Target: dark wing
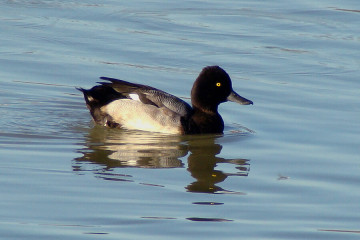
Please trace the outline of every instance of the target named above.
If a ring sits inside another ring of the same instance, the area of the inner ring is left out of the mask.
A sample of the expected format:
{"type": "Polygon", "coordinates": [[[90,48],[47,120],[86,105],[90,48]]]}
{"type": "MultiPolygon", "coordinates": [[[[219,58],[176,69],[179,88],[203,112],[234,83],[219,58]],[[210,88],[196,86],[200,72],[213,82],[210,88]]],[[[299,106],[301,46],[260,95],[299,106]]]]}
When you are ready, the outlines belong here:
{"type": "Polygon", "coordinates": [[[104,77],[99,78],[110,82],[101,82],[102,85],[111,87],[117,92],[127,98],[133,98],[130,94],[137,94],[141,102],[145,104],[151,104],[160,108],[165,107],[174,112],[184,117],[192,113],[192,107],[187,103],[179,98],[175,96],[155,88],[146,85],[136,84],[121,80],[112,78],[104,77]]]}

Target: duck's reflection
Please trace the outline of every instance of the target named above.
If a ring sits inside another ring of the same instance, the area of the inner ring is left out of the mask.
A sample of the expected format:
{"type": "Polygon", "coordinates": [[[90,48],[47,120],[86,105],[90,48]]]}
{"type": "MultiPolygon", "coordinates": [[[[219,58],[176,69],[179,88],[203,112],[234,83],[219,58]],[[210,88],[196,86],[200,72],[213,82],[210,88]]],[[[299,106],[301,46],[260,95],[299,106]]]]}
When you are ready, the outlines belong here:
{"type": "Polygon", "coordinates": [[[214,193],[223,192],[232,192],[215,185],[224,181],[229,175],[247,176],[249,171],[249,161],[245,159],[226,159],[218,157],[222,149],[222,145],[216,142],[217,138],[222,137],[213,135],[189,136],[162,135],[136,131],[132,132],[116,129],[107,129],[100,127],[94,127],[90,131],[86,139],[86,143],[83,149],[79,150],[83,156],[74,160],[73,167],[73,171],[93,171],[97,176],[101,175],[103,179],[112,180],[125,180],[127,177],[117,173],[112,179],[114,169],[124,167],[157,168],[173,168],[184,167],[184,160],[187,159],[187,169],[196,180],[185,187],[187,191],[196,192],[214,193]],[[236,165],[234,174],[214,169],[220,163],[227,163],[236,165]],[[90,168],[88,163],[92,163],[90,168]]]}
{"type": "MultiPolygon", "coordinates": [[[[166,168],[183,167],[183,163],[179,159],[187,154],[188,150],[186,144],[182,143],[178,136],[169,136],[157,134],[149,134],[144,132],[134,131],[124,131],[117,129],[108,129],[97,126],[90,130],[86,140],[86,145],[84,149],[79,151],[84,154],[82,157],[75,159],[78,163],[86,161],[86,162],[97,163],[103,166],[104,170],[109,170],[113,168],[122,167],[160,168],[166,168]]],[[[74,170],[81,170],[82,165],[77,164],[74,170]]]]}
{"type": "Polygon", "coordinates": [[[189,149],[191,153],[188,158],[188,170],[191,174],[191,176],[197,180],[190,184],[186,188],[187,190],[193,192],[205,192],[209,193],[224,192],[231,192],[225,190],[215,184],[222,182],[230,175],[247,176],[249,169],[249,161],[245,159],[225,159],[216,156],[222,151],[222,145],[215,143],[216,137],[205,136],[201,138],[197,138],[189,140],[189,149]],[[220,163],[229,163],[237,165],[236,167],[237,171],[236,173],[228,173],[214,169],[220,163]]]}

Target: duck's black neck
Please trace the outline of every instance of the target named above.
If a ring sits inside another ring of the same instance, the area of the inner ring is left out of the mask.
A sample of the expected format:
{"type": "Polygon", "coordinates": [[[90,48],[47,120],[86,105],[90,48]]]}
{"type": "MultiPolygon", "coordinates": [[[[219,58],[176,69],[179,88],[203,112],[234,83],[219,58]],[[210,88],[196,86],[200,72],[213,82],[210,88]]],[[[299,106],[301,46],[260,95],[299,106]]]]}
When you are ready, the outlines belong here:
{"type": "Polygon", "coordinates": [[[217,108],[215,111],[209,110],[203,110],[193,106],[193,113],[190,118],[189,120],[189,124],[187,128],[188,133],[192,134],[193,133],[199,134],[214,133],[222,133],[224,129],[224,123],[222,118],[218,112],[217,113],[217,108]]]}

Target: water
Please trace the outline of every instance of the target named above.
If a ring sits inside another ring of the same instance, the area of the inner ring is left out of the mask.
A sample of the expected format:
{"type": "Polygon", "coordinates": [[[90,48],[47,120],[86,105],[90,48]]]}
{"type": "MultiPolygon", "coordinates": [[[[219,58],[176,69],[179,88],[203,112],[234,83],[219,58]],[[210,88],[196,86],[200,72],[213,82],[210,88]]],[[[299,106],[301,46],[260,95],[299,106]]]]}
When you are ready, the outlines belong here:
{"type": "Polygon", "coordinates": [[[359,64],[359,33],[360,7],[357,1],[302,1],[298,3],[250,1],[191,1],[165,4],[159,1],[129,1],[125,3],[114,1],[28,1],[15,0],[0,2],[0,82],[0,155],[0,239],[273,239],[358,239],[360,231],[359,152],[360,133],[359,64]],[[108,76],[150,85],[187,99],[194,80],[202,67],[215,64],[222,66],[232,76],[234,89],[243,96],[254,101],[254,106],[242,106],[232,103],[221,104],[220,111],[225,121],[225,134],[218,136],[171,136],[141,132],[109,129],[93,125],[81,95],[74,87],[92,87],[100,76],[108,76]]]}

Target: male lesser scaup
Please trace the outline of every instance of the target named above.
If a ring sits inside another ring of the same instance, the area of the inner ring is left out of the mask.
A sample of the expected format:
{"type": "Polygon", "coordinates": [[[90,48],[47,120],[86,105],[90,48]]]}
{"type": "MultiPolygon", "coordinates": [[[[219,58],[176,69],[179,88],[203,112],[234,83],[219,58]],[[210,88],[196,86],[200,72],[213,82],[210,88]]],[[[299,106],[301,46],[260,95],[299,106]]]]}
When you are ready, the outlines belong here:
{"type": "Polygon", "coordinates": [[[245,105],[253,104],[253,102],[238,95],[232,88],[232,83],[230,77],[223,69],[218,66],[208,66],[203,69],[194,83],[191,93],[191,99],[192,107],[188,104],[179,98],[163,91],[146,85],[136,84],[112,78],[103,77],[99,78],[109,82],[100,82],[100,84],[88,90],[82,88],[78,88],[84,95],[85,101],[94,121],[99,124],[110,127],[124,127],[122,128],[166,133],[183,134],[222,133],[224,129],[224,123],[218,111],[218,105],[223,102],[230,101],[239,103],[245,105]]]}

